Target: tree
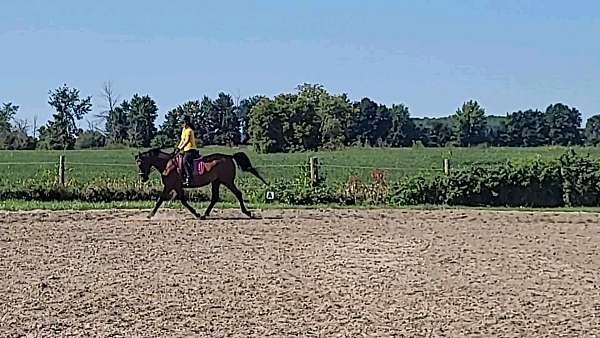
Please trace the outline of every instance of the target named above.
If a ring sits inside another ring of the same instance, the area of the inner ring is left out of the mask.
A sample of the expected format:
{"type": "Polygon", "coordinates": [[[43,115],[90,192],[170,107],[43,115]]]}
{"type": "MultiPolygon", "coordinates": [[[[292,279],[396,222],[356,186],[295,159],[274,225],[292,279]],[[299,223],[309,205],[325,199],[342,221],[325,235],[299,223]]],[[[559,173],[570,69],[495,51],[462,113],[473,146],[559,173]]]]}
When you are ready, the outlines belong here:
{"type": "Polygon", "coordinates": [[[7,149],[11,143],[12,133],[12,126],[11,122],[13,119],[19,108],[19,106],[16,106],[9,102],[10,103],[4,103],[0,109],[0,149],[7,149]]]}
{"type": "MultiPolygon", "coordinates": [[[[354,108],[346,94],[337,95],[333,95],[328,92],[319,85],[313,86],[317,88],[310,90],[316,94],[317,99],[317,115],[319,119],[319,147],[331,148],[339,148],[347,143],[347,138],[346,131],[348,128],[350,119],[354,114],[354,108]]],[[[300,91],[301,96],[306,89],[300,91]]]]}
{"type": "Polygon", "coordinates": [[[485,138],[487,143],[491,146],[507,146],[508,144],[507,126],[508,116],[499,116],[487,115],[486,118],[487,129],[485,138]]]}
{"type": "Polygon", "coordinates": [[[264,99],[254,106],[250,113],[250,135],[252,143],[256,150],[260,152],[298,151],[318,148],[319,132],[319,122],[315,104],[310,95],[305,95],[301,98],[295,94],[280,94],[272,100],[264,99]]]}
{"type": "Polygon", "coordinates": [[[57,150],[71,149],[74,144],[74,140],[72,140],[68,137],[65,125],[60,121],[50,121],[47,125],[39,128],[39,138],[37,146],[40,149],[57,150]]]}
{"type": "Polygon", "coordinates": [[[151,143],[151,147],[154,148],[172,148],[175,146],[173,140],[165,135],[159,133],[152,139],[151,143]]]}
{"type": "Polygon", "coordinates": [[[166,115],[165,120],[161,126],[160,131],[157,136],[153,146],[168,147],[173,147],[178,141],[180,136],[182,117],[189,116],[195,127],[195,136],[198,143],[201,144],[205,142],[210,133],[206,122],[208,117],[204,115],[205,111],[203,111],[200,101],[196,100],[186,102],[169,111],[166,115]]]}
{"type": "Polygon", "coordinates": [[[452,127],[453,122],[452,117],[440,117],[438,118],[412,118],[411,120],[415,123],[416,129],[416,139],[420,141],[424,145],[430,147],[443,147],[450,143],[453,134],[452,127]]]}
{"type": "Polygon", "coordinates": [[[547,140],[547,130],[544,118],[544,113],[537,110],[530,110],[524,111],[518,111],[508,115],[508,118],[506,122],[506,132],[509,146],[524,146],[528,147],[533,146],[540,146],[545,144],[547,140]]]}
{"type": "Polygon", "coordinates": [[[485,111],[476,101],[470,100],[467,102],[463,103],[462,107],[458,109],[453,117],[454,123],[454,135],[456,140],[460,146],[472,146],[484,142],[487,128],[487,122],[485,116],[485,111]]]}
{"type": "Polygon", "coordinates": [[[432,147],[443,147],[447,145],[451,141],[453,133],[452,129],[450,124],[446,123],[436,120],[435,120],[430,123],[426,125],[417,128],[417,139],[421,141],[425,146],[432,147]]]}
{"type": "Polygon", "coordinates": [[[0,109],[0,132],[10,132],[12,128],[11,123],[12,120],[16,114],[19,108],[19,106],[14,105],[10,102],[4,103],[0,109]]]}
{"type": "Polygon", "coordinates": [[[91,100],[91,96],[81,99],[79,96],[79,90],[74,88],[70,88],[65,85],[62,87],[58,87],[55,91],[50,93],[50,99],[48,103],[56,110],[56,114],[53,115],[55,122],[59,122],[63,124],[69,139],[74,139],[77,133],[78,129],[75,122],[82,119],[84,115],[90,112],[92,107],[91,100]]]}
{"type": "Polygon", "coordinates": [[[316,150],[320,144],[320,135],[319,135],[321,120],[318,110],[319,90],[314,87],[302,86],[298,86],[300,93],[296,95],[289,95],[279,96],[275,103],[280,105],[285,118],[284,129],[284,135],[291,151],[316,150]]]}
{"type": "Polygon", "coordinates": [[[15,118],[14,121],[12,128],[13,131],[18,131],[23,133],[27,135],[30,128],[28,120],[24,119],[19,119],[15,118]]]}
{"type": "Polygon", "coordinates": [[[83,116],[91,111],[91,97],[80,98],[79,90],[64,85],[49,93],[50,97],[48,102],[56,111],[53,118],[43,130],[40,130],[40,146],[50,149],[72,149],[74,145],[79,129],[76,124],[76,121],[81,120],[83,116]]]}
{"type": "Polygon", "coordinates": [[[393,105],[390,110],[391,116],[391,128],[387,135],[386,142],[389,146],[396,147],[403,147],[410,146],[416,138],[416,128],[414,122],[411,120],[408,108],[401,104],[399,105],[393,105]]]}
{"type": "MultiPolygon", "coordinates": [[[[103,84],[100,96],[104,101],[101,107],[103,109],[100,113],[95,115],[95,117],[103,121],[107,124],[109,117],[114,114],[114,110],[118,107],[118,101],[120,100],[120,96],[114,92],[114,90],[111,80],[103,84]]],[[[106,131],[106,125],[105,128],[106,131]]]]}
{"type": "Polygon", "coordinates": [[[34,146],[34,139],[28,135],[29,125],[28,121],[23,119],[15,119],[15,116],[18,111],[19,107],[10,103],[4,103],[0,108],[0,149],[18,150],[21,149],[32,149],[34,146]]]}
{"type": "Polygon", "coordinates": [[[250,127],[250,112],[253,107],[261,100],[265,98],[264,96],[258,96],[258,95],[247,99],[243,99],[236,108],[237,113],[236,114],[240,124],[241,141],[240,139],[241,144],[247,144],[250,139],[249,131],[250,127]]]}
{"type": "Polygon", "coordinates": [[[215,136],[217,132],[220,132],[219,128],[220,124],[220,119],[216,116],[214,104],[212,100],[208,97],[204,96],[200,103],[200,107],[199,118],[194,121],[196,127],[205,131],[196,136],[202,143],[206,145],[210,145],[215,144],[215,136]]]}
{"type": "Polygon", "coordinates": [[[130,146],[137,147],[149,147],[153,138],[156,134],[155,120],[156,120],[158,109],[154,100],[147,95],[142,97],[135,93],[129,104],[127,119],[129,127],[128,134],[128,142],[130,146]]]}
{"type": "Polygon", "coordinates": [[[587,144],[596,146],[600,144],[600,115],[595,115],[590,117],[587,121],[585,129],[585,136],[587,144]]]}
{"type": "Polygon", "coordinates": [[[501,125],[495,126],[490,126],[488,129],[486,138],[490,146],[494,146],[501,147],[509,145],[509,138],[507,132],[507,127],[506,122],[503,121],[501,125]]]}
{"type": "Polygon", "coordinates": [[[125,144],[128,139],[128,131],[129,129],[128,116],[130,108],[130,105],[128,101],[124,100],[121,104],[112,108],[108,113],[105,126],[105,130],[107,138],[107,142],[113,144],[125,144]]]}
{"type": "Polygon", "coordinates": [[[354,103],[355,113],[350,123],[348,139],[351,142],[373,146],[384,140],[392,125],[392,117],[390,111],[386,106],[378,104],[368,98],[364,98],[359,102],[354,103]]]}
{"type": "Polygon", "coordinates": [[[579,129],[581,124],[581,113],[575,108],[570,108],[562,103],[558,103],[547,107],[545,115],[545,121],[547,125],[549,142],[553,145],[561,145],[565,146],[570,145],[577,145],[582,143],[581,133],[579,129]]]}
{"type": "Polygon", "coordinates": [[[266,153],[280,152],[286,150],[287,146],[284,138],[283,123],[284,117],[281,110],[277,106],[274,100],[264,98],[254,105],[250,111],[249,120],[249,132],[251,143],[257,152],[266,153]]]}
{"type": "Polygon", "coordinates": [[[35,140],[37,135],[38,127],[38,114],[34,114],[33,118],[32,135],[33,139],[35,140]]]}
{"type": "Polygon", "coordinates": [[[212,120],[216,124],[218,131],[215,136],[214,141],[216,144],[227,145],[231,146],[240,144],[241,137],[240,132],[240,122],[235,112],[235,105],[230,95],[221,92],[213,103],[212,120]]]}

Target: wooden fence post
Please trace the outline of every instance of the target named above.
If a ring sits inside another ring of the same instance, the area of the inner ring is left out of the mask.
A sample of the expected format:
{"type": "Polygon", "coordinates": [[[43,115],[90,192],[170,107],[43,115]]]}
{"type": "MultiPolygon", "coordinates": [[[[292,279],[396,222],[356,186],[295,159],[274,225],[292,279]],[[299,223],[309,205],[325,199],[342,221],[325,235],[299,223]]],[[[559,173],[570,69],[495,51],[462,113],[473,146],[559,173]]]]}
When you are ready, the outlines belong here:
{"type": "Polygon", "coordinates": [[[64,155],[60,155],[59,162],[59,174],[58,172],[59,178],[59,184],[62,186],[66,185],[65,184],[65,157],[64,155]]]}
{"type": "Polygon", "coordinates": [[[319,165],[318,160],[319,159],[315,157],[311,157],[310,160],[310,176],[311,184],[312,186],[316,186],[319,178],[318,173],[319,165]]]}
{"type": "Polygon", "coordinates": [[[443,162],[443,167],[444,173],[445,175],[449,175],[450,171],[450,163],[449,159],[444,159],[443,162]]]}

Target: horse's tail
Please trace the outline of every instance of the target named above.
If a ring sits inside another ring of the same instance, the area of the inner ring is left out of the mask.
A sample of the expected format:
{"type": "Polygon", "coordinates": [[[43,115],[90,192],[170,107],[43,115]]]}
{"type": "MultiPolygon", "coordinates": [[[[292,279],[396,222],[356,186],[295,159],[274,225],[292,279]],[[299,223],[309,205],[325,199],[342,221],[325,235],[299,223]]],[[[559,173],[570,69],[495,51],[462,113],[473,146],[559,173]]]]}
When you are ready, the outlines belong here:
{"type": "Polygon", "coordinates": [[[242,171],[248,172],[252,174],[259,179],[266,185],[268,185],[268,184],[251,164],[250,160],[246,154],[242,152],[237,152],[239,153],[236,153],[232,156],[234,160],[238,166],[242,171]]]}

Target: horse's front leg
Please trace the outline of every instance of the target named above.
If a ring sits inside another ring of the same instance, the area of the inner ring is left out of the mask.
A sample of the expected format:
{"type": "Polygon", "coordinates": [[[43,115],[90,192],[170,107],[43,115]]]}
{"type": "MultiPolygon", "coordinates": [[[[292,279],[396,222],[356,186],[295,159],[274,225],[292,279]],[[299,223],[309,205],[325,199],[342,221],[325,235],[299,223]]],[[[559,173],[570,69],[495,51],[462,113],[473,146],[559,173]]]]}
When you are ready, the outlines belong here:
{"type": "Polygon", "coordinates": [[[197,212],[188,202],[184,192],[183,188],[178,188],[177,187],[176,192],[183,206],[190,212],[194,215],[194,217],[198,219],[202,219],[202,218],[197,212]]]}
{"type": "Polygon", "coordinates": [[[159,208],[165,200],[169,198],[169,194],[170,190],[169,190],[165,187],[159,196],[157,201],[153,209],[149,215],[148,216],[149,219],[155,216],[156,213],[159,208]]]}

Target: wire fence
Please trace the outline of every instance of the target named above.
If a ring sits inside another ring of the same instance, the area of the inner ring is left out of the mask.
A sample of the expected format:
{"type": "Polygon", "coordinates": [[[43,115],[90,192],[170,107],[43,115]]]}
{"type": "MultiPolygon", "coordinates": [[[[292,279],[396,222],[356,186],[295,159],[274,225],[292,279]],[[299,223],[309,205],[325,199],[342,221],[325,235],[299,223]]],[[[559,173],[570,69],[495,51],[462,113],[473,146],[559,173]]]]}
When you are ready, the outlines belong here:
{"type": "MultiPolygon", "coordinates": [[[[443,168],[426,168],[404,167],[393,167],[371,166],[362,166],[340,165],[326,164],[320,163],[319,168],[355,169],[375,170],[400,171],[412,171],[416,170],[431,171],[443,171],[443,168]]],[[[73,162],[66,162],[67,165],[78,166],[89,166],[112,167],[126,167],[133,168],[138,167],[134,164],[112,163],[73,162]]],[[[37,165],[41,166],[46,165],[58,165],[58,162],[0,162],[0,166],[23,166],[30,165],[34,166],[37,165]]],[[[256,165],[255,168],[259,169],[264,168],[264,169],[273,168],[301,168],[306,166],[306,164],[272,164],[268,165],[256,165]]]]}
{"type": "Polygon", "coordinates": [[[443,168],[425,168],[403,167],[391,167],[369,166],[357,166],[341,165],[321,164],[318,166],[323,167],[335,168],[346,169],[360,169],[373,170],[398,171],[412,171],[416,170],[431,171],[443,171],[443,168]]]}
{"type": "MultiPolygon", "coordinates": [[[[310,161],[304,163],[282,164],[258,164],[254,167],[274,180],[292,178],[308,170],[311,178],[322,177],[331,182],[347,181],[350,177],[354,176],[364,179],[369,179],[373,171],[384,171],[388,179],[395,180],[408,175],[423,173],[433,174],[438,173],[448,173],[450,168],[446,159],[440,167],[410,166],[394,166],[358,165],[339,164],[315,161],[310,161]]],[[[59,177],[62,184],[70,179],[75,179],[85,181],[96,179],[100,177],[110,178],[137,177],[137,165],[133,163],[114,163],[77,161],[71,162],[63,157],[61,166],[61,160],[52,162],[48,161],[14,161],[0,162],[0,172],[8,169],[11,175],[5,175],[3,181],[8,182],[12,179],[28,179],[37,177],[41,173],[47,175],[59,177]],[[108,170],[111,168],[119,168],[119,170],[108,170]]]]}

